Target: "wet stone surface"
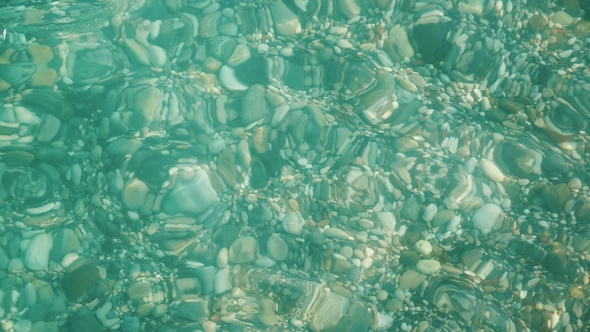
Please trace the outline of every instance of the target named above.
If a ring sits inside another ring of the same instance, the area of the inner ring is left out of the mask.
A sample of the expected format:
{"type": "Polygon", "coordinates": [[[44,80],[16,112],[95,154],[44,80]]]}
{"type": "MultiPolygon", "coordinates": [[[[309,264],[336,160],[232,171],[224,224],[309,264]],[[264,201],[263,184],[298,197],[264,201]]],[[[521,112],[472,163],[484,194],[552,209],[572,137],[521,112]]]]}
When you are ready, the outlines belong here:
{"type": "Polygon", "coordinates": [[[451,331],[548,331],[581,332],[590,330],[590,192],[588,182],[588,129],[590,121],[589,8],[583,1],[463,0],[424,2],[380,0],[272,0],[36,1],[8,0],[0,6],[0,329],[8,331],[451,331]]]}

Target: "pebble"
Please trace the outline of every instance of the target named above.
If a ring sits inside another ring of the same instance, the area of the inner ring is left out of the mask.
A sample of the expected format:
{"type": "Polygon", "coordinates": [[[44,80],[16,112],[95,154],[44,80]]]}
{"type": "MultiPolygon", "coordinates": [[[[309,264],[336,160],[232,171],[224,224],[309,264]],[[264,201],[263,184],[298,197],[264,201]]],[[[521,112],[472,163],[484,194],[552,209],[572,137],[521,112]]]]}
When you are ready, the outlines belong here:
{"type": "Polygon", "coordinates": [[[438,261],[431,259],[427,259],[429,260],[421,260],[417,263],[416,268],[419,272],[424,274],[427,275],[433,274],[437,272],[441,269],[441,265],[438,261]]]}
{"type": "Polygon", "coordinates": [[[270,3],[270,10],[274,24],[274,26],[276,33],[284,37],[294,37],[299,31],[300,33],[301,28],[298,16],[291,11],[283,2],[274,1],[270,3]]]}
{"type": "Polygon", "coordinates": [[[474,227],[480,231],[484,234],[489,233],[495,226],[500,215],[502,211],[500,207],[493,203],[489,203],[481,207],[474,212],[471,218],[474,227]]]}
{"type": "Polygon", "coordinates": [[[148,193],[148,188],[146,184],[142,181],[138,179],[132,179],[126,183],[121,193],[121,201],[125,207],[130,210],[138,210],[146,202],[148,193]]]}
{"type": "Polygon", "coordinates": [[[229,260],[230,262],[239,264],[244,263],[248,263],[252,262],[256,259],[257,249],[257,242],[255,238],[251,236],[243,236],[236,239],[232,244],[229,249],[229,260]]]}
{"type": "Polygon", "coordinates": [[[286,242],[277,234],[272,234],[269,238],[267,242],[267,248],[270,258],[271,258],[277,261],[282,261],[286,259],[289,253],[289,249],[286,242]]]}
{"type": "Polygon", "coordinates": [[[190,214],[203,212],[217,201],[217,192],[213,188],[206,172],[202,170],[194,171],[180,171],[175,175],[177,176],[175,185],[171,192],[166,199],[164,203],[164,209],[169,215],[173,215],[177,213],[185,213],[190,214]]]}
{"type": "Polygon", "coordinates": [[[290,234],[297,236],[301,234],[303,230],[303,222],[295,212],[288,212],[284,217],[281,223],[284,231],[290,234]]]}
{"type": "Polygon", "coordinates": [[[425,240],[420,240],[416,242],[415,247],[416,251],[420,254],[426,256],[430,255],[430,254],[432,251],[432,246],[430,242],[425,240]]]}
{"type": "Polygon", "coordinates": [[[47,269],[49,261],[49,257],[51,250],[53,246],[53,236],[47,233],[39,234],[32,238],[24,252],[23,262],[26,267],[31,270],[36,271],[43,270],[47,269]]]}

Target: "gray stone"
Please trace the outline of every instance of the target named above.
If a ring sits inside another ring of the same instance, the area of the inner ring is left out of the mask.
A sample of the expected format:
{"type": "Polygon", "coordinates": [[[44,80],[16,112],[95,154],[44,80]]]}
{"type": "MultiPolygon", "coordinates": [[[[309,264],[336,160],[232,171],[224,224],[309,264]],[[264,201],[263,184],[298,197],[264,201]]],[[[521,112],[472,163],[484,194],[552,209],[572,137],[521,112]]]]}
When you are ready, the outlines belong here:
{"type": "Polygon", "coordinates": [[[272,234],[269,238],[267,242],[267,249],[269,257],[277,261],[281,261],[287,258],[288,253],[289,249],[286,242],[277,234],[272,234]]]}
{"type": "Polygon", "coordinates": [[[501,208],[495,204],[491,203],[483,206],[476,210],[473,215],[471,219],[474,227],[480,231],[484,234],[488,233],[493,229],[496,224],[501,212],[502,212],[501,208]]]}
{"type": "Polygon", "coordinates": [[[251,236],[243,236],[236,239],[232,244],[229,249],[229,260],[234,263],[240,264],[253,262],[256,258],[257,248],[257,242],[255,238],[251,236]]]}
{"type": "Polygon", "coordinates": [[[36,271],[46,269],[48,266],[50,252],[53,246],[53,237],[51,234],[43,233],[37,235],[33,238],[32,238],[24,252],[24,256],[23,260],[24,264],[28,269],[36,271]]]}
{"type": "Polygon", "coordinates": [[[324,244],[325,242],[325,237],[322,232],[322,231],[316,228],[314,228],[309,234],[308,238],[311,243],[315,245],[320,246],[324,244]]]}
{"type": "Polygon", "coordinates": [[[93,259],[89,258],[79,259],[68,267],[61,281],[62,288],[68,300],[74,301],[81,297],[97,283],[100,278],[97,264],[93,259]]]}
{"type": "Polygon", "coordinates": [[[129,286],[127,290],[127,294],[131,300],[138,300],[149,295],[152,291],[152,287],[150,283],[146,282],[135,282],[130,285],[129,286]]]}
{"type": "Polygon", "coordinates": [[[6,253],[2,247],[0,247],[0,269],[4,270],[7,269],[9,261],[9,259],[6,253]]]}
{"type": "Polygon", "coordinates": [[[418,201],[416,197],[412,197],[408,199],[404,202],[404,203],[400,214],[402,218],[413,221],[417,221],[418,220],[421,207],[421,205],[418,201]]]}
{"type": "Polygon", "coordinates": [[[418,287],[426,278],[426,275],[423,274],[415,270],[408,270],[401,276],[399,286],[401,289],[408,290],[414,289],[418,287]]]}
{"type": "Polygon", "coordinates": [[[142,181],[138,179],[130,179],[125,185],[121,193],[121,201],[124,207],[129,210],[138,210],[146,202],[148,193],[148,188],[146,184],[142,181]]]}
{"type": "Polygon", "coordinates": [[[333,292],[331,292],[326,294],[318,305],[314,313],[313,320],[309,328],[313,331],[319,331],[328,330],[336,327],[338,323],[348,310],[351,302],[346,298],[333,292]]]}
{"type": "Polygon", "coordinates": [[[429,259],[425,260],[421,260],[417,263],[416,268],[420,273],[427,275],[433,274],[437,272],[441,269],[441,263],[437,261],[432,259],[429,259]]]}
{"type": "Polygon", "coordinates": [[[117,155],[123,156],[129,154],[133,154],[139,150],[142,147],[143,143],[142,141],[134,139],[122,138],[118,138],[113,141],[108,145],[107,150],[108,154],[117,155]]]}
{"type": "Polygon", "coordinates": [[[40,128],[36,138],[39,142],[44,143],[51,141],[55,137],[59,131],[61,127],[61,121],[57,118],[50,114],[47,114],[40,128]]]}
{"type": "Polygon", "coordinates": [[[70,332],[101,332],[105,330],[93,313],[87,306],[83,306],[71,315],[70,324],[70,332]]]}
{"type": "Polygon", "coordinates": [[[270,4],[270,9],[276,33],[284,37],[293,37],[299,32],[300,28],[300,24],[298,16],[289,9],[283,2],[279,1],[272,1],[270,4]]]}
{"type": "Polygon", "coordinates": [[[391,212],[379,212],[377,215],[377,220],[382,229],[387,231],[391,231],[395,230],[396,223],[396,219],[394,214],[391,212]]]}
{"type": "Polygon", "coordinates": [[[197,322],[209,316],[208,301],[200,299],[189,302],[184,302],[174,309],[174,313],[179,316],[186,319],[197,322]]]}
{"type": "Polygon", "coordinates": [[[296,212],[289,212],[287,213],[286,213],[283,219],[281,224],[285,232],[296,236],[300,235],[303,230],[303,224],[296,212]]]}
{"type": "Polygon", "coordinates": [[[193,172],[184,170],[180,171],[176,174],[175,183],[171,193],[167,197],[164,203],[164,208],[165,212],[172,215],[179,213],[195,214],[200,213],[206,210],[217,201],[217,193],[213,187],[206,172],[200,169],[193,172]]]}
{"type": "Polygon", "coordinates": [[[268,107],[266,102],[265,93],[265,88],[261,85],[257,84],[250,87],[246,93],[242,101],[241,108],[241,113],[240,115],[243,125],[247,125],[262,118],[266,115],[268,111],[268,107]]]}

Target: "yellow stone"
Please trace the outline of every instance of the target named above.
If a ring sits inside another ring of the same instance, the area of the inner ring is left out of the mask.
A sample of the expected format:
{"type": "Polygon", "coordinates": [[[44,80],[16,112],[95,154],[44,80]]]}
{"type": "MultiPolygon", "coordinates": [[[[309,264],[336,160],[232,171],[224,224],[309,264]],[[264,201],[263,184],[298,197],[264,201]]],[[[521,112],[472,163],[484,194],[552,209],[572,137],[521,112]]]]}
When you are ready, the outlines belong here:
{"type": "Polygon", "coordinates": [[[52,50],[49,46],[45,45],[37,44],[33,44],[28,47],[28,51],[32,58],[35,63],[39,64],[43,64],[49,62],[53,57],[54,56],[52,50]]]}
{"type": "Polygon", "coordinates": [[[57,74],[55,70],[50,68],[42,67],[30,78],[28,83],[32,87],[53,87],[57,79],[57,74]]]}

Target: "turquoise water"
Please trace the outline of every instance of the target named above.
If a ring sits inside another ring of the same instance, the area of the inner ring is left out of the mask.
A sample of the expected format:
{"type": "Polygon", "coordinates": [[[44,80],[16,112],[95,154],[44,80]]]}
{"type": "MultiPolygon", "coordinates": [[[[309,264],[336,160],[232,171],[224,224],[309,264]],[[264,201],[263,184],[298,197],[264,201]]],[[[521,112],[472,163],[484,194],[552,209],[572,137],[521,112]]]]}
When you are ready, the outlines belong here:
{"type": "Polygon", "coordinates": [[[590,113],[590,70],[587,65],[590,28],[588,1],[525,1],[265,0],[253,1],[179,0],[13,1],[0,2],[0,322],[5,331],[518,331],[589,331],[590,200],[587,173],[587,130],[590,113]]]}

